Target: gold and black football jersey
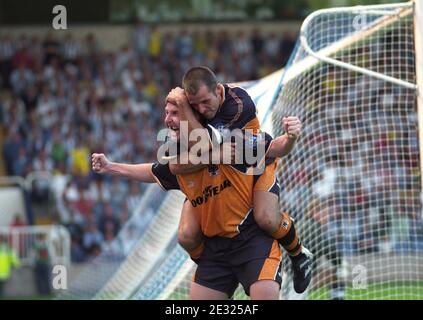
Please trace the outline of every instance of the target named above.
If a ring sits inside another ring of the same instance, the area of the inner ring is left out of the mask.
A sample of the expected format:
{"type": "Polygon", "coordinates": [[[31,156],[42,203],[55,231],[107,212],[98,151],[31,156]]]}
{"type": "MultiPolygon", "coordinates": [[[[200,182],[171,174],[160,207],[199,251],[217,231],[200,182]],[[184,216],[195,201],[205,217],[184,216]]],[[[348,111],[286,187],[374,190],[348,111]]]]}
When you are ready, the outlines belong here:
{"type": "Polygon", "coordinates": [[[175,176],[171,172],[168,165],[156,163],[152,165],[152,171],[157,181],[165,190],[178,189],[182,191],[187,197],[187,201],[190,201],[201,223],[201,227],[203,234],[209,237],[217,236],[228,237],[233,237],[240,233],[244,227],[253,222],[253,215],[252,211],[253,203],[253,192],[255,176],[244,174],[229,165],[211,165],[197,172],[175,176]]]}

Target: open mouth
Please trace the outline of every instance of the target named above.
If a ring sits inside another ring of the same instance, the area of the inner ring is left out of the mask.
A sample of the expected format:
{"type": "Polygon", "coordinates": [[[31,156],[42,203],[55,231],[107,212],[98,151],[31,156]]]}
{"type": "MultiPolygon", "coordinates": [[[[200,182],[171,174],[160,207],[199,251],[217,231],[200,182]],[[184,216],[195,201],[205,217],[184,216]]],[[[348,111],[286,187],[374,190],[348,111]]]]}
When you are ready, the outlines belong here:
{"type": "Polygon", "coordinates": [[[168,126],[169,132],[169,138],[170,136],[171,140],[176,140],[174,141],[178,140],[179,136],[179,127],[175,126],[168,126]]]}
{"type": "Polygon", "coordinates": [[[179,132],[179,127],[175,126],[168,126],[168,130],[169,128],[170,130],[175,132],[179,132]]]}

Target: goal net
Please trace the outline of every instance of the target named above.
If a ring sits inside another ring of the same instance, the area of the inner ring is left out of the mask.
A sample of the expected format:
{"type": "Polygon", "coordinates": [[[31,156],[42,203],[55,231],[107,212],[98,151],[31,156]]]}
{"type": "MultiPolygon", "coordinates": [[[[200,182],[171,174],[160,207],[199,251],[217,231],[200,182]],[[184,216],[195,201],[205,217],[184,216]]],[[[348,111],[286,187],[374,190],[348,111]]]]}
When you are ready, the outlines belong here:
{"type": "Polygon", "coordinates": [[[272,121],[275,136],[282,134],[281,118],[290,115],[297,115],[303,121],[303,131],[293,151],[281,160],[278,175],[281,186],[280,207],[294,218],[303,243],[315,254],[312,283],[306,293],[300,296],[293,291],[289,259],[284,259],[284,277],[282,298],[290,299],[423,299],[423,231],[417,113],[416,66],[414,35],[414,3],[404,4],[330,9],[318,11],[307,18],[302,27],[301,42],[285,72],[280,93],[273,110],[272,121]]]}

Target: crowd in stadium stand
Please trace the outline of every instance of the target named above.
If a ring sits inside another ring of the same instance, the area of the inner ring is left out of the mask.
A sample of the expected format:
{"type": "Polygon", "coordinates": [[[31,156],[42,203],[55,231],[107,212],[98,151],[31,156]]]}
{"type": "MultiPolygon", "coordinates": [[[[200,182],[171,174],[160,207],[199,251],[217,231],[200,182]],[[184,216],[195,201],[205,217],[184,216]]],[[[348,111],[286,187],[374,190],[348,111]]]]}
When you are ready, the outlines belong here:
{"type": "Polygon", "coordinates": [[[194,65],[206,65],[215,71],[221,82],[245,81],[257,79],[279,69],[286,63],[295,43],[295,35],[288,33],[282,35],[262,33],[258,28],[250,33],[240,31],[233,34],[223,31],[190,32],[186,30],[164,33],[154,27],[138,23],[133,28],[130,43],[115,52],[105,52],[92,33],[82,41],[78,41],[70,34],[60,38],[49,32],[42,38],[23,34],[16,38],[0,33],[0,85],[2,89],[0,103],[0,121],[5,131],[3,154],[7,174],[26,177],[31,171],[48,171],[58,175],[68,175],[72,177],[67,183],[62,197],[69,217],[68,221],[63,221],[69,228],[72,238],[72,260],[77,261],[87,261],[102,252],[120,252],[121,248],[114,246],[112,240],[140,202],[142,186],[138,183],[115,177],[102,177],[91,172],[90,156],[92,152],[103,152],[114,161],[130,163],[150,162],[156,160],[156,136],[159,129],[163,127],[163,114],[164,98],[171,88],[180,84],[184,71],[194,65]]]}

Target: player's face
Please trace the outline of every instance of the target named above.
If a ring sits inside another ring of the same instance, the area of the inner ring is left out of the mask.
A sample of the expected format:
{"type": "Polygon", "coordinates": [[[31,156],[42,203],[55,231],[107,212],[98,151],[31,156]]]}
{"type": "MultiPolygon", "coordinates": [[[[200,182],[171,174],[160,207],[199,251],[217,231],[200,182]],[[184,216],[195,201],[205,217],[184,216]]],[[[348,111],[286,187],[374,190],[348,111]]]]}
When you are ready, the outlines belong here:
{"type": "Polygon", "coordinates": [[[175,105],[169,102],[168,101],[165,107],[165,119],[164,119],[166,127],[170,130],[170,134],[172,139],[174,139],[178,140],[180,135],[179,129],[180,127],[180,120],[179,116],[178,107],[175,105]]]}
{"type": "Polygon", "coordinates": [[[224,89],[222,85],[219,83],[217,87],[212,93],[205,84],[201,84],[199,89],[195,95],[187,94],[187,97],[190,104],[200,115],[206,119],[210,120],[214,118],[223,100],[222,95],[224,89]]]}

